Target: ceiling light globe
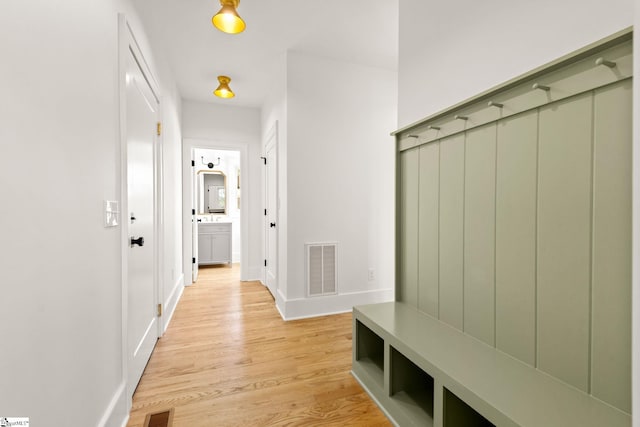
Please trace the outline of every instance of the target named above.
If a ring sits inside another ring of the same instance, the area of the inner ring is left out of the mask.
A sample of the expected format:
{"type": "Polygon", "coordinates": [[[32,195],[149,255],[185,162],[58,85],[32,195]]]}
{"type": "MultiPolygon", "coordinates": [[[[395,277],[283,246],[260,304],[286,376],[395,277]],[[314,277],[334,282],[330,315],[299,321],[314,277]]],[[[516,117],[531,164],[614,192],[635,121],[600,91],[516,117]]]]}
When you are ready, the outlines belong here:
{"type": "Polygon", "coordinates": [[[221,98],[223,98],[227,99],[232,98],[235,96],[234,93],[228,90],[224,89],[216,89],[214,92],[215,95],[221,98]]]}
{"type": "Polygon", "coordinates": [[[235,95],[228,85],[232,79],[226,76],[217,76],[220,83],[217,89],[213,93],[218,97],[226,99],[233,98],[235,95]]]}
{"type": "Polygon", "coordinates": [[[238,14],[235,8],[239,2],[221,0],[222,7],[218,13],[212,17],[212,24],[221,31],[230,34],[237,34],[241,32],[246,28],[246,24],[238,14]]]}

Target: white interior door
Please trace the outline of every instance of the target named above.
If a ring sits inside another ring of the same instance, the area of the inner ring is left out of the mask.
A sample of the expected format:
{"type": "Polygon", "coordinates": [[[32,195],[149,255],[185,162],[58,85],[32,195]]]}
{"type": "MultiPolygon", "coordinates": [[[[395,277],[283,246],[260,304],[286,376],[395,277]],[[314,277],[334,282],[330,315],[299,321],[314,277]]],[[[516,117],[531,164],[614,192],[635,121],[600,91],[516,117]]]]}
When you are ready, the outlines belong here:
{"type": "Polygon", "coordinates": [[[127,195],[129,240],[127,262],[127,376],[128,394],[132,396],[152,352],[158,337],[157,318],[157,289],[155,275],[156,264],[155,257],[156,244],[154,198],[154,147],[157,141],[157,122],[159,103],[155,91],[150,85],[151,77],[141,65],[145,63],[134,43],[130,43],[127,55],[126,82],[126,134],[127,156],[127,195]]]}
{"type": "Polygon", "coordinates": [[[277,274],[278,258],[277,254],[278,236],[278,199],[277,166],[277,125],[275,125],[271,131],[265,147],[266,167],[265,192],[266,208],[265,225],[266,229],[265,234],[265,255],[266,261],[265,274],[266,285],[275,299],[277,287],[277,274]]]}
{"type": "Polygon", "coordinates": [[[192,211],[191,209],[192,217],[192,225],[191,229],[192,235],[192,282],[195,283],[198,277],[199,241],[197,217],[197,208],[198,204],[196,199],[197,195],[197,176],[194,161],[194,151],[191,149],[191,191],[192,211]]]}

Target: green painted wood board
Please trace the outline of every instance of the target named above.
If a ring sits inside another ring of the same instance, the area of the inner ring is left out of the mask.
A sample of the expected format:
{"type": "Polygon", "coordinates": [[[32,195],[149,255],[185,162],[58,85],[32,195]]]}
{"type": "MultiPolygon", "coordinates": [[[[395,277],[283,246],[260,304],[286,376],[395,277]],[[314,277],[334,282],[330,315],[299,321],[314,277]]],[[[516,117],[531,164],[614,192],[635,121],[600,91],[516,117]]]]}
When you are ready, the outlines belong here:
{"type": "Polygon", "coordinates": [[[584,391],[589,391],[589,339],[590,317],[591,212],[592,94],[587,94],[541,108],[539,119],[538,232],[537,341],[537,361],[540,369],[584,391]]]}
{"type": "Polygon", "coordinates": [[[464,221],[464,135],[458,135],[452,138],[442,139],[440,146],[440,209],[439,216],[440,220],[439,259],[439,293],[440,297],[439,306],[439,314],[441,320],[461,330],[463,329],[463,265],[464,221]]]}
{"type": "Polygon", "coordinates": [[[464,331],[492,346],[495,344],[495,217],[496,123],[474,129],[466,134],[465,149],[464,240],[464,331]]]}
{"type": "Polygon", "coordinates": [[[536,215],[537,193],[537,128],[538,114],[536,110],[498,122],[497,135],[496,232],[496,347],[501,350],[531,365],[535,365],[536,299],[536,215]]]}
{"type": "Polygon", "coordinates": [[[439,214],[440,160],[439,143],[423,145],[420,149],[419,234],[419,271],[418,308],[423,311],[435,317],[439,317],[439,214]]]}
{"type": "Polygon", "coordinates": [[[593,269],[592,302],[592,361],[591,386],[593,395],[627,412],[631,413],[631,324],[629,320],[631,316],[631,177],[632,83],[630,79],[596,91],[594,102],[594,189],[593,212],[593,269]]]}
{"type": "Polygon", "coordinates": [[[404,301],[416,307],[418,296],[418,199],[419,171],[419,149],[402,152],[400,162],[401,169],[400,200],[400,213],[401,217],[400,228],[400,278],[397,293],[398,300],[404,301]]]}

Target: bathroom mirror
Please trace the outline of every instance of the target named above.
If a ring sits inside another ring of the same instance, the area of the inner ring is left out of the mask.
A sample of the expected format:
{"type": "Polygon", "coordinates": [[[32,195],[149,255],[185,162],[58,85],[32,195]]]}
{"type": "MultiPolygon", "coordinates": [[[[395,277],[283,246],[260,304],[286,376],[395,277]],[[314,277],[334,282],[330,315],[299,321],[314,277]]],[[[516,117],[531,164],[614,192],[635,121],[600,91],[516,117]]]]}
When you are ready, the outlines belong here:
{"type": "Polygon", "coordinates": [[[215,214],[226,214],[226,175],[220,171],[202,170],[197,172],[197,212],[202,215],[215,214]]]}

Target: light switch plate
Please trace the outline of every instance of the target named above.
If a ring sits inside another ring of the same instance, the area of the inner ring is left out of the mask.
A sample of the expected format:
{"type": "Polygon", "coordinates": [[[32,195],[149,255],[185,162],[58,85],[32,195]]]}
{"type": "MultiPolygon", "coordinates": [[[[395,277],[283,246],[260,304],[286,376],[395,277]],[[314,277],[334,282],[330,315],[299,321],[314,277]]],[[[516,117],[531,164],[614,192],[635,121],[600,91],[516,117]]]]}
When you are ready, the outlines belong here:
{"type": "Polygon", "coordinates": [[[104,200],[104,227],[115,227],[119,225],[119,201],[110,201],[104,200]]]}

